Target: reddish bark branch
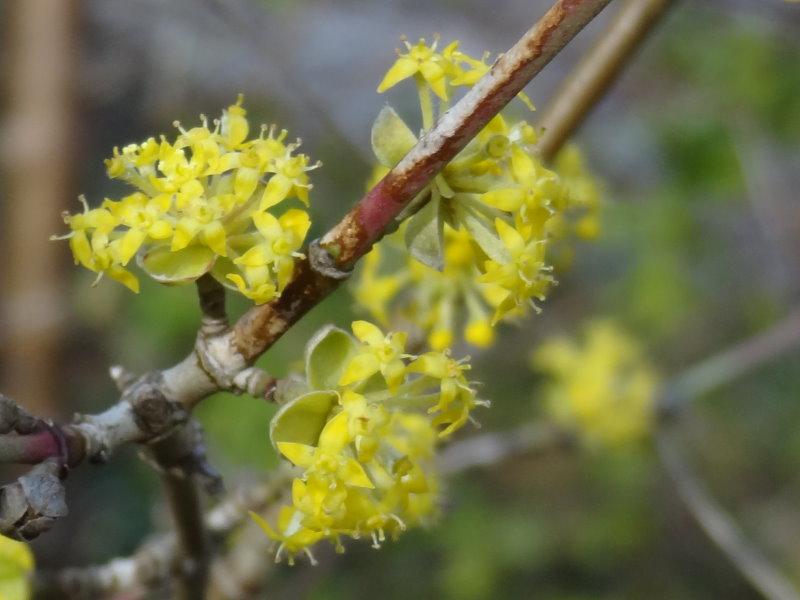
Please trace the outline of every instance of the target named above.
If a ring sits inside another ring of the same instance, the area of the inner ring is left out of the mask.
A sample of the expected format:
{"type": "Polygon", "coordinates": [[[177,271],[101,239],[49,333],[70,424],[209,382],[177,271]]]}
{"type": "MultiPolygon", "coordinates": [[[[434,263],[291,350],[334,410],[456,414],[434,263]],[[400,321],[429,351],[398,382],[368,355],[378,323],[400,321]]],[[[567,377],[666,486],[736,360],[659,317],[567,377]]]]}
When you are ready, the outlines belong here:
{"type": "Polygon", "coordinates": [[[346,273],[394,224],[401,211],[466,144],[590,21],[608,4],[610,0],[558,0],[548,12],[507,52],[499,57],[491,69],[418,143],[386,176],[357,203],[343,219],[322,238],[320,251],[328,253],[330,264],[327,269],[312,268],[315,256],[298,261],[293,280],[278,300],[250,309],[235,326],[235,344],[246,360],[252,361],[267,349],[293,324],[336,287],[341,274],[346,273]]]}
{"type": "Polygon", "coordinates": [[[5,462],[21,464],[37,464],[48,458],[59,456],[61,450],[59,442],[55,434],[47,429],[28,435],[0,435],[0,454],[5,462]]]}

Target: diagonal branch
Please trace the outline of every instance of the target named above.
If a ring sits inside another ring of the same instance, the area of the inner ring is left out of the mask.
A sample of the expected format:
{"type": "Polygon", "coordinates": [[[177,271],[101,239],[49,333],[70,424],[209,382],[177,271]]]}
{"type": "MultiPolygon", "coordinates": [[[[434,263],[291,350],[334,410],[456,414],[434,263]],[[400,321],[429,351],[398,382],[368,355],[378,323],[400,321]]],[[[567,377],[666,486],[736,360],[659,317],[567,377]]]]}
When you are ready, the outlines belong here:
{"type": "Polygon", "coordinates": [[[659,458],[673,482],[682,500],[698,524],[719,549],[724,553],[756,590],[769,600],[800,600],[800,595],[793,586],[746,537],[734,521],[704,488],[701,481],[685,460],[667,428],[658,432],[656,441],[659,458]]]}
{"type": "Polygon", "coordinates": [[[565,142],[581,124],[591,110],[616,81],[623,69],[633,57],[637,49],[675,0],[628,0],[607,30],[584,56],[580,64],[564,82],[549,103],[539,124],[544,130],[538,143],[539,153],[545,161],[551,161],[565,142]]]}
{"type": "MultiPolygon", "coordinates": [[[[151,444],[178,434],[188,421],[191,409],[211,393],[222,390],[266,396],[275,382],[251,364],[300,318],[346,278],[354,263],[396,223],[396,218],[413,197],[611,0],[557,0],[544,17],[495,63],[489,72],[470,90],[379,184],[372,189],[319,243],[312,243],[304,258],[297,261],[292,281],[278,300],[249,310],[230,330],[226,327],[200,329],[195,348],[180,364],[135,378],[116,367],[111,374],[123,389],[120,400],[101,414],[80,416],[68,425],[48,425],[59,443],[46,446],[47,436],[40,436],[35,452],[53,458],[60,467],[75,467],[86,460],[102,463],[116,447],[130,443],[151,444]]],[[[224,294],[201,281],[200,293],[205,320],[223,324],[224,294]]],[[[0,501],[0,533],[22,534],[28,517],[6,513],[0,501]]],[[[0,444],[0,463],[19,458],[21,450],[12,444],[0,444]]],[[[12,489],[6,485],[0,489],[0,500],[12,489]]]]}
{"type": "Polygon", "coordinates": [[[558,0],[548,12],[507,52],[499,57],[488,73],[451,109],[440,120],[394,168],[349,211],[339,223],[324,236],[318,245],[312,244],[305,259],[296,261],[294,277],[279,299],[251,309],[234,325],[236,347],[249,363],[270,347],[300,318],[333,290],[348,273],[358,259],[368,252],[372,245],[396,225],[396,218],[420,190],[425,187],[442,168],[589,22],[607,5],[610,0],[558,0]]]}
{"type": "Polygon", "coordinates": [[[667,416],[681,409],[691,400],[744,375],[751,371],[792,350],[800,348],[800,306],[785,317],[767,329],[711,357],[688,369],[673,380],[660,400],[658,408],[667,416]]]}

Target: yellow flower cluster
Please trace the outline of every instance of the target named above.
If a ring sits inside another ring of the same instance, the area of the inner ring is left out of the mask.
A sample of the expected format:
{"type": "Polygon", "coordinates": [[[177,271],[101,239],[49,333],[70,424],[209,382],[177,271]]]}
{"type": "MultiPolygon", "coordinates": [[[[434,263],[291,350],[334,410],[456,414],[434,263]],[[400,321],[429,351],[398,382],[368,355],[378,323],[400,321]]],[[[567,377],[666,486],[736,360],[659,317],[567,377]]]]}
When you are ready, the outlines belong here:
{"type": "MultiPolygon", "coordinates": [[[[459,328],[468,342],[479,347],[489,346],[494,340],[493,326],[504,319],[522,316],[543,299],[554,280],[545,254],[554,237],[566,237],[571,231],[572,214],[576,206],[597,207],[597,193],[576,155],[572,154],[562,161],[569,174],[567,181],[545,167],[535,155],[536,131],[527,121],[512,122],[499,114],[449,163],[419,197],[429,202],[403,225],[405,244],[414,260],[398,268],[390,242],[379,245],[368,257],[353,291],[357,299],[379,322],[388,323],[390,302],[400,306],[400,313],[425,332],[432,348],[441,349],[451,345],[459,328]]],[[[383,91],[406,79],[413,77],[419,94],[423,129],[433,127],[435,115],[431,91],[439,101],[439,114],[447,109],[452,86],[472,86],[489,68],[486,54],[479,60],[459,50],[455,41],[439,53],[436,41],[429,46],[422,39],[415,45],[406,42],[406,52],[401,53],[377,89],[383,91]]],[[[373,150],[381,164],[377,175],[394,166],[418,139],[393,109],[385,107],[374,124],[372,135],[373,150]]],[[[587,220],[580,229],[587,233],[592,224],[587,220]]],[[[587,208],[581,208],[581,214],[596,215],[587,208]]]]}
{"type": "Polygon", "coordinates": [[[586,328],[584,341],[580,344],[560,336],[547,341],[534,353],[533,367],[553,378],[543,391],[543,400],[550,415],[559,423],[580,433],[590,445],[605,446],[618,446],[640,439],[650,431],[653,421],[653,408],[658,385],[657,375],[647,362],[639,345],[610,321],[601,320],[590,323],[586,328]]]}
{"type": "MultiPolygon", "coordinates": [[[[427,45],[425,39],[421,39],[414,45],[404,38],[405,52],[398,51],[398,58],[386,74],[376,90],[381,94],[403,80],[413,76],[418,82],[427,86],[442,100],[447,101],[449,97],[448,86],[473,86],[490,68],[488,62],[489,54],[485,53],[479,60],[459,50],[460,41],[453,41],[440,52],[437,52],[439,39],[435,39],[431,45],[427,45]]],[[[522,93],[518,97],[533,111],[533,106],[526,94],[522,93]]]]}
{"type": "Polygon", "coordinates": [[[119,200],[106,199],[99,208],[90,209],[83,198],[84,212],[73,215],[65,214],[65,221],[72,231],[67,235],[76,263],[98,273],[98,280],[105,274],[136,292],[140,282],[126,267],[135,256],[141,268],[160,283],[180,283],[193,281],[207,272],[259,304],[277,297],[292,275],[293,264],[310,225],[308,212],[294,207],[277,216],[270,211],[289,198],[297,198],[307,207],[310,185],[307,172],[315,167],[304,154],[294,154],[300,142],[285,143],[288,132],[262,126],[259,137],[248,139],[250,128],[240,96],[210,128],[204,116],[202,125],[186,130],[176,123],[179,133],[172,144],[164,137],[116,149],[106,163],[108,176],[128,183],[137,190],[119,200]]]}
{"type": "Polygon", "coordinates": [[[280,453],[303,472],[292,484],[292,504],[281,507],[275,528],[259,515],[252,515],[269,537],[280,543],[276,560],[286,551],[290,561],[297,552],[310,553],[308,546],[327,538],[342,552],[341,537],[370,538],[376,548],[388,535],[394,537],[408,527],[424,523],[435,515],[439,485],[433,462],[436,442],[466,424],[473,406],[487,404],[478,399],[465,375],[469,365],[451,358],[448,352],[431,352],[416,357],[405,353],[406,336],[402,332],[385,335],[378,327],[363,320],[352,323],[354,338],[340,330],[328,327],[310,341],[306,356],[306,387],[280,409],[271,424],[271,438],[280,453]]]}
{"type": "Polygon", "coordinates": [[[465,230],[456,231],[448,226],[444,232],[444,263],[441,271],[428,267],[407,254],[395,235],[375,247],[364,259],[358,278],[352,288],[357,303],[368,311],[374,318],[386,326],[390,321],[389,307],[396,308],[398,317],[416,325],[427,334],[427,343],[436,351],[452,346],[455,341],[455,329],[460,323],[464,340],[477,347],[488,347],[494,341],[495,333],[490,320],[491,304],[504,296],[502,291],[480,282],[477,264],[482,252],[465,230]],[[399,267],[383,274],[384,263],[394,264],[395,259],[405,261],[399,267]]]}
{"type": "Polygon", "coordinates": [[[0,535],[0,600],[26,600],[31,597],[30,576],[34,567],[33,555],[27,544],[0,535]]]}

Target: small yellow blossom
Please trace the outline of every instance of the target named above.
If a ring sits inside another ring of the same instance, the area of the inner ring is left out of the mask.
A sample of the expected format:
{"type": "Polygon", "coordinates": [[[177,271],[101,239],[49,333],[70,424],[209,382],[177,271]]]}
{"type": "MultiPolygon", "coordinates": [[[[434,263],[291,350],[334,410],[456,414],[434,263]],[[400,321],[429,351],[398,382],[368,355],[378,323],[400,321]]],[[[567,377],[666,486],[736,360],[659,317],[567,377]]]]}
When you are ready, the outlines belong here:
{"type": "Polygon", "coordinates": [[[260,304],[278,296],[292,276],[293,262],[304,241],[310,223],[306,211],[291,208],[280,216],[267,212],[292,197],[308,206],[310,184],[307,173],[315,167],[304,154],[294,154],[300,142],[285,144],[286,131],[262,127],[259,137],[249,140],[250,128],[240,95],[238,102],[228,107],[211,129],[203,116],[201,125],[187,130],[176,123],[179,133],[173,143],[163,137],[114,149],[113,156],[106,161],[108,175],[138,189],[119,200],[106,199],[100,208],[90,209],[83,199],[84,212],[64,217],[71,230],[68,237],[76,263],[120,282],[136,292],[139,288],[138,278],[126,268],[134,256],[142,270],[161,283],[185,283],[208,273],[260,304]]]}
{"type": "Polygon", "coordinates": [[[550,261],[557,271],[565,271],[572,265],[576,240],[595,241],[601,234],[601,215],[604,203],[601,193],[601,184],[586,167],[584,159],[577,145],[569,144],[558,153],[554,161],[554,167],[560,176],[566,193],[560,197],[552,217],[547,223],[547,233],[551,239],[550,250],[550,261]]]}
{"type": "Polygon", "coordinates": [[[418,74],[431,88],[440,99],[447,100],[447,81],[445,76],[448,65],[442,54],[437,52],[438,38],[429,47],[424,39],[420,39],[413,47],[407,40],[403,40],[407,50],[404,54],[398,51],[398,58],[386,74],[376,90],[380,93],[384,92],[403,80],[418,74]]]}
{"type": "Polygon", "coordinates": [[[450,358],[449,352],[431,352],[419,357],[404,354],[405,334],[381,332],[376,326],[363,320],[352,323],[355,338],[336,328],[327,328],[312,338],[306,353],[307,388],[279,409],[271,425],[271,439],[280,453],[302,473],[293,482],[291,504],[281,507],[274,526],[261,516],[252,515],[268,536],[279,543],[276,560],[286,553],[291,564],[294,555],[304,551],[314,562],[309,547],[322,539],[328,539],[342,552],[342,538],[369,538],[377,548],[388,536],[395,537],[407,528],[429,522],[437,513],[439,484],[433,458],[438,441],[465,425],[474,406],[483,405],[465,375],[470,365],[450,358]]]}
{"type": "Polygon", "coordinates": [[[384,378],[390,390],[395,391],[405,375],[405,364],[402,359],[407,338],[405,332],[391,333],[385,336],[377,326],[365,321],[355,321],[352,325],[353,334],[363,345],[360,353],[349,362],[339,381],[339,385],[347,385],[365,380],[380,371],[384,378]]]}
{"type": "Polygon", "coordinates": [[[551,380],[544,388],[542,401],[550,415],[559,423],[580,433],[590,445],[617,446],[640,439],[648,433],[652,426],[654,401],[658,386],[658,377],[636,342],[625,334],[611,321],[592,321],[585,329],[585,336],[581,343],[562,337],[557,337],[543,343],[533,356],[533,367],[550,376],[551,380]]]}

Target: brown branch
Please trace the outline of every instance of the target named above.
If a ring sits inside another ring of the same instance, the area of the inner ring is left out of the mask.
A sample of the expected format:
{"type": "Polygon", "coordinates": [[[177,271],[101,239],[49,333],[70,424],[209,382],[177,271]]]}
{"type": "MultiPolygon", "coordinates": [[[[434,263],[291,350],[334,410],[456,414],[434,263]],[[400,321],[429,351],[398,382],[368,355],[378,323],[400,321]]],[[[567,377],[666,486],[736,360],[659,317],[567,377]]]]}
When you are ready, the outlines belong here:
{"type": "Polygon", "coordinates": [[[565,142],[581,124],[591,110],[615,82],[626,65],[669,7],[673,4],[675,0],[628,0],[608,29],[585,55],[578,66],[564,82],[549,103],[539,124],[544,130],[538,142],[538,150],[542,158],[547,162],[551,161],[565,142]]]}
{"type": "Polygon", "coordinates": [[[384,178],[362,198],[340,222],[323,237],[318,246],[312,245],[306,259],[297,261],[294,277],[278,300],[250,309],[234,326],[236,347],[249,363],[266,350],[299,319],[337,286],[358,259],[396,223],[395,219],[421,189],[543,68],[610,0],[558,0],[537,24],[532,28],[507,52],[499,57],[491,69],[419,142],[384,178]]]}
{"type": "Polygon", "coordinates": [[[209,571],[210,549],[204,522],[198,484],[202,484],[209,493],[219,493],[222,489],[222,477],[208,464],[203,433],[199,423],[194,421],[180,427],[168,436],[149,445],[147,454],[159,471],[176,531],[177,544],[176,551],[177,566],[173,571],[176,575],[176,589],[173,595],[182,600],[200,600],[205,597],[209,571]]]}

